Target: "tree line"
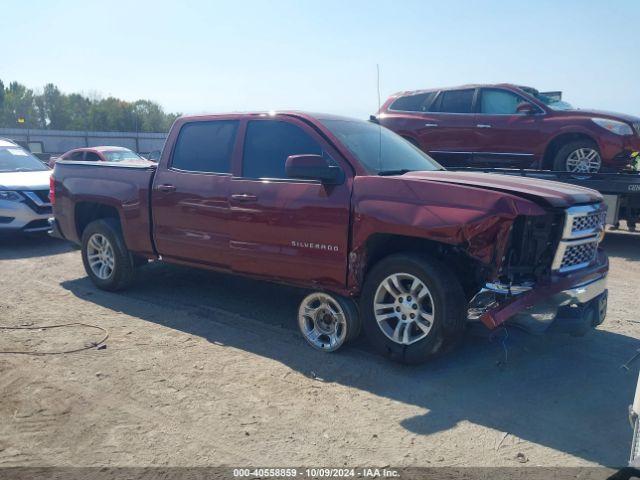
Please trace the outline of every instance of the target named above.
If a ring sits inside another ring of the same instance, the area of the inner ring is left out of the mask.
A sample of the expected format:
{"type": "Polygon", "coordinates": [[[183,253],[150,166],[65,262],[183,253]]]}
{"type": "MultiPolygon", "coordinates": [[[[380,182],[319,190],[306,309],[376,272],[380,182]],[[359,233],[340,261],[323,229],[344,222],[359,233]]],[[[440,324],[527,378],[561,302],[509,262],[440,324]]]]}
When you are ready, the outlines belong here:
{"type": "Polygon", "coordinates": [[[116,131],[167,132],[178,114],[165,112],[159,104],[149,100],[140,100],[129,102],[113,97],[103,98],[96,96],[92,98],[76,93],[64,94],[53,84],[47,84],[41,91],[30,89],[15,81],[6,86],[0,79],[0,127],[63,130],[116,131]]]}

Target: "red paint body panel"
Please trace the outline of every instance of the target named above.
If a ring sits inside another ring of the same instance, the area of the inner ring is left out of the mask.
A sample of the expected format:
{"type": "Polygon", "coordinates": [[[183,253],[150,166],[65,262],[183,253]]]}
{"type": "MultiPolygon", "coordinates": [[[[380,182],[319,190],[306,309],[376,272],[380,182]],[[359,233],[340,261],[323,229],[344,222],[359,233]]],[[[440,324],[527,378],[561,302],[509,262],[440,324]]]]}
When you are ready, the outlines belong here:
{"type": "MultiPolygon", "coordinates": [[[[98,164],[89,162],[58,162],[53,173],[57,201],[53,212],[66,239],[78,242],[76,207],[81,201],[110,206],[118,212],[127,246],[134,253],[182,264],[231,272],[346,295],[359,295],[366,266],[368,240],[378,233],[426,240],[458,248],[493,273],[499,269],[513,223],[517,217],[547,215],[549,211],[577,204],[602,201],[598,192],[562,184],[483,174],[463,174],[443,171],[417,172],[392,176],[372,176],[314,115],[291,112],[273,115],[257,114],[211,115],[179,118],[172,128],[158,166],[98,164]],[[345,182],[335,185],[326,185],[316,181],[292,179],[251,179],[242,177],[243,145],[247,122],[275,119],[298,126],[318,143],[344,171],[345,182]],[[231,174],[208,174],[172,170],[171,160],[178,133],[186,122],[236,119],[240,122],[231,161],[231,174]]],[[[549,279],[553,287],[566,284],[567,280],[549,279]]],[[[497,310],[494,323],[502,321],[497,310]]]]}

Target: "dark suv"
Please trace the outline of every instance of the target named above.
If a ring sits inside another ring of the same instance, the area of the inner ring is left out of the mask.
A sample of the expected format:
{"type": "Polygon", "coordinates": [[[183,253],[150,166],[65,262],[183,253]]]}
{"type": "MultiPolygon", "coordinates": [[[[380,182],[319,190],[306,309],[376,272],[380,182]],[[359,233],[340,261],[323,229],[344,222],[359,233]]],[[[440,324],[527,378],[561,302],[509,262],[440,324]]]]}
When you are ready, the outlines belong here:
{"type": "Polygon", "coordinates": [[[391,96],[378,112],[377,121],[410,141],[446,166],[503,167],[546,169],[583,173],[592,172],[617,172],[631,168],[633,155],[640,150],[640,118],[622,114],[575,109],[561,99],[561,92],[539,92],[533,88],[506,84],[491,85],[473,85],[451,88],[404,92],[391,96]]]}

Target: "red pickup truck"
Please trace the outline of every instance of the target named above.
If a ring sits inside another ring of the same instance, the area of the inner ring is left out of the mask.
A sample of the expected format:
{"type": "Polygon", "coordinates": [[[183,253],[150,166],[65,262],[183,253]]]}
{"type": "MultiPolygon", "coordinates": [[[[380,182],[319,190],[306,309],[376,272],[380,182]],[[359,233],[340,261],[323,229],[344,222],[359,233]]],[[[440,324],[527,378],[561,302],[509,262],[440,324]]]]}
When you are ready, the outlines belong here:
{"type": "Polygon", "coordinates": [[[310,291],[299,307],[298,324],[305,339],[319,350],[334,351],[359,334],[361,324],[372,344],[385,355],[408,364],[424,361],[460,336],[468,322],[480,322],[491,330],[506,322],[537,332],[552,330],[582,333],[602,322],[606,311],[608,259],[599,247],[605,214],[601,196],[593,190],[546,181],[479,173],[449,172],[405,139],[374,123],[328,115],[283,112],[180,117],[171,129],[159,163],[136,164],[101,162],[57,161],[51,182],[51,200],[54,205],[53,234],[80,244],[86,273],[99,288],[118,291],[131,283],[136,267],[151,259],[223,271],[299,286],[310,291]]]}

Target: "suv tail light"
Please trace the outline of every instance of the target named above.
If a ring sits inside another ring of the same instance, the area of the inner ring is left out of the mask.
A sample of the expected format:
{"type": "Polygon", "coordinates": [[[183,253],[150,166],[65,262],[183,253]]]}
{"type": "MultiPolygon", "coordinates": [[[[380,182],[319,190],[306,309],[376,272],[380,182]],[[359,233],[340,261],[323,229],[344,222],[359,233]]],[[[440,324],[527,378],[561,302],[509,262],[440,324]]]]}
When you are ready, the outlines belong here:
{"type": "Polygon", "coordinates": [[[51,174],[50,179],[49,199],[52,206],[55,204],[55,180],[53,176],[51,174]]]}

